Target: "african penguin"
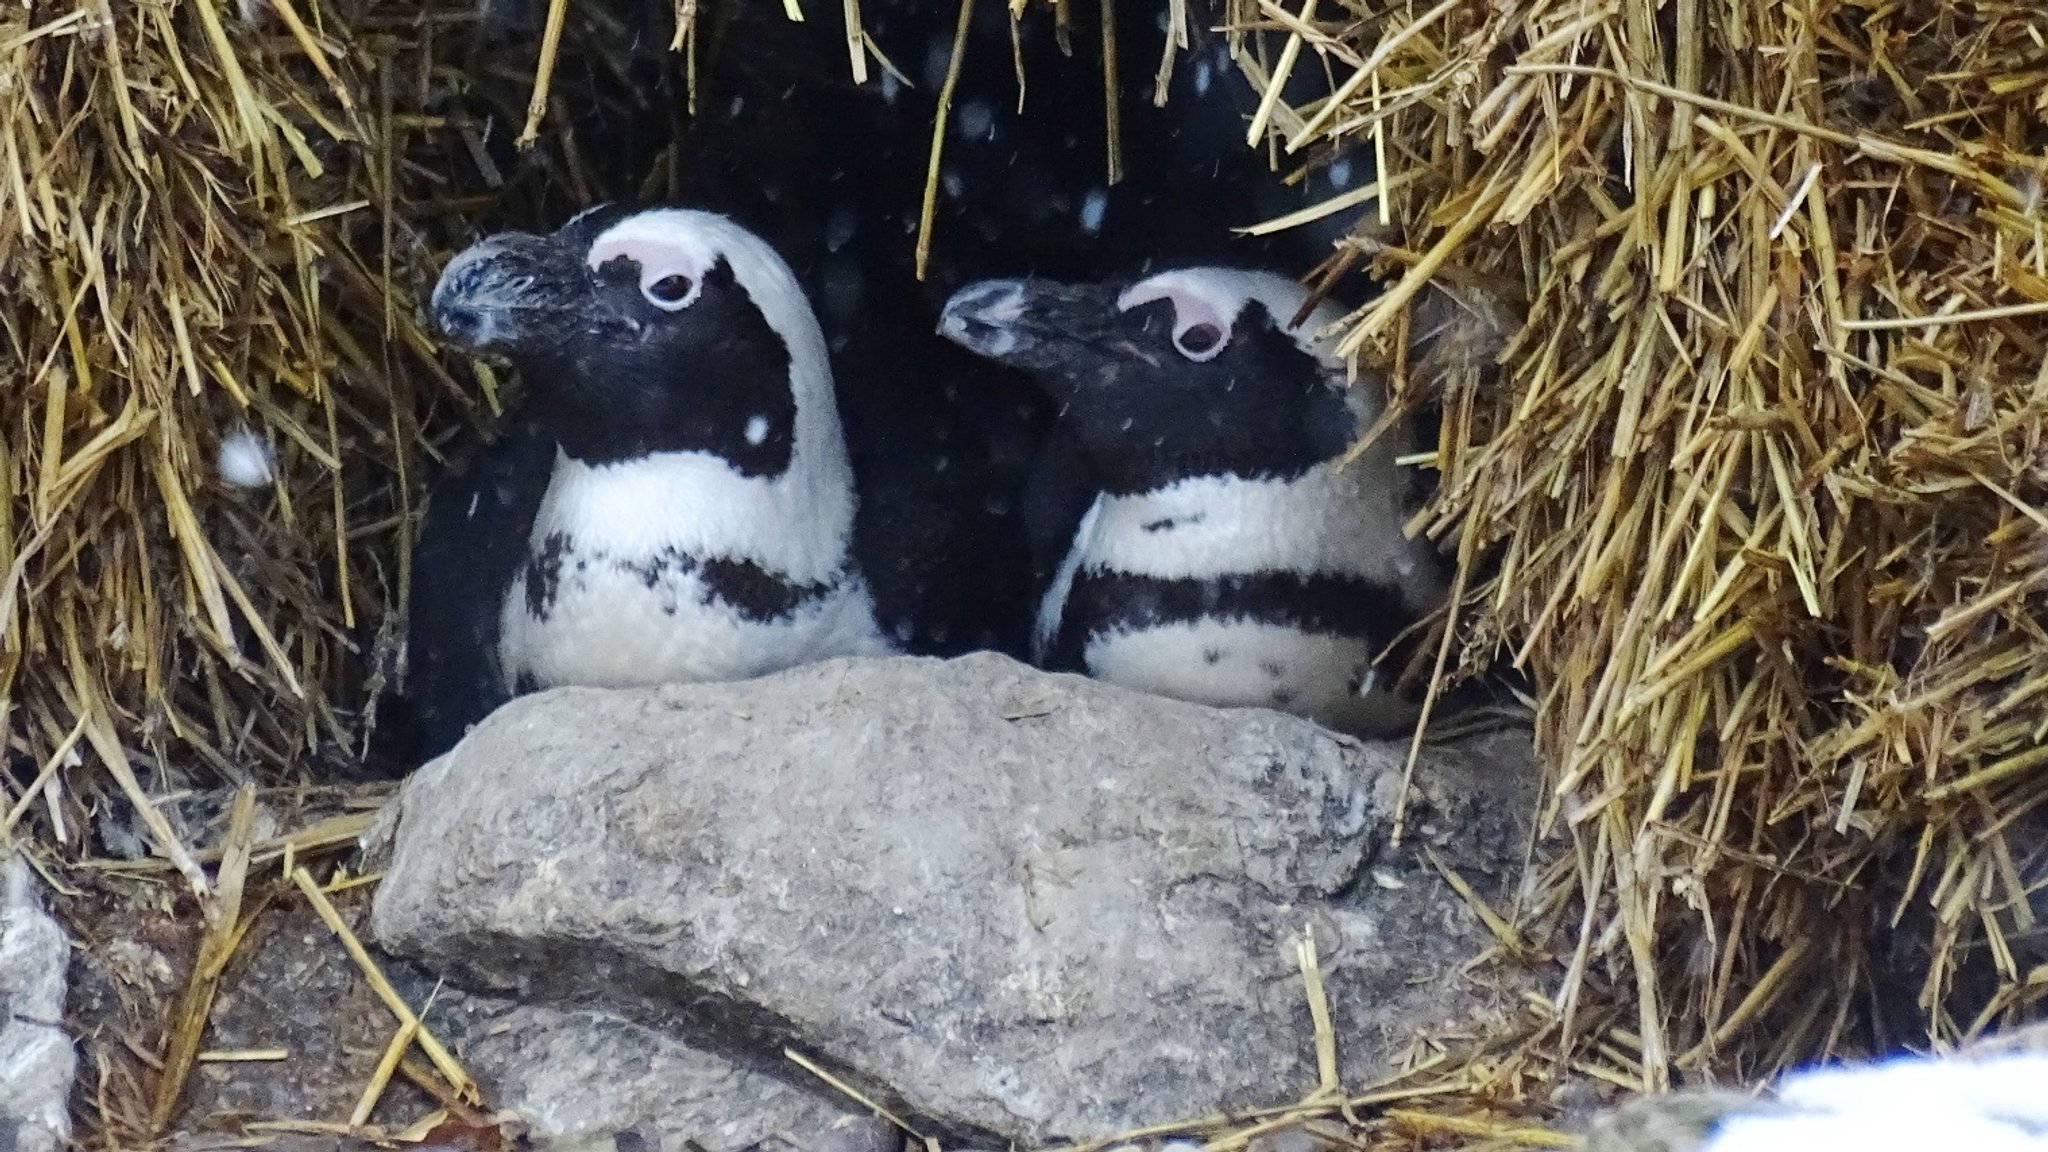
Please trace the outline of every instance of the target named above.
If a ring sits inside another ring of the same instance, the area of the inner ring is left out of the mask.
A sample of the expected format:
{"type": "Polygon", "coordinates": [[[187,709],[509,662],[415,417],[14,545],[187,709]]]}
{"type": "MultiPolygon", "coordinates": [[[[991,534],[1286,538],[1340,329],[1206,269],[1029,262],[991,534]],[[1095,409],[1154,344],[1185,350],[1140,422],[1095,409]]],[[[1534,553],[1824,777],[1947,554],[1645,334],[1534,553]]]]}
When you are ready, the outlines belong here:
{"type": "Polygon", "coordinates": [[[1214,267],[1165,271],[1131,284],[993,280],[962,287],[945,306],[938,329],[953,342],[1025,372],[1053,398],[1099,489],[1042,601],[1032,644],[1036,662],[1153,693],[1221,706],[1263,706],[1300,714],[1339,730],[1381,735],[1413,721],[1413,708],[1390,688],[1374,657],[1448,594],[1436,550],[1402,531],[1409,484],[1395,463],[1406,437],[1386,434],[1348,467],[1335,464],[1380,414],[1366,387],[1344,387],[1342,364],[1319,333],[1342,316],[1326,302],[1293,325],[1309,299],[1305,288],[1276,274],[1214,267]]]}
{"type": "Polygon", "coordinates": [[[434,322],[454,345],[509,358],[525,380],[526,404],[478,466],[446,483],[431,499],[414,559],[406,679],[423,759],[439,754],[506,698],[556,685],[618,686],[746,678],[831,656],[887,653],[864,575],[849,553],[856,503],[823,334],[790,268],[764,241],[721,215],[673,207],[634,211],[606,205],[577,216],[552,235],[498,233],[459,253],[444,270],[430,300],[434,322]]]}

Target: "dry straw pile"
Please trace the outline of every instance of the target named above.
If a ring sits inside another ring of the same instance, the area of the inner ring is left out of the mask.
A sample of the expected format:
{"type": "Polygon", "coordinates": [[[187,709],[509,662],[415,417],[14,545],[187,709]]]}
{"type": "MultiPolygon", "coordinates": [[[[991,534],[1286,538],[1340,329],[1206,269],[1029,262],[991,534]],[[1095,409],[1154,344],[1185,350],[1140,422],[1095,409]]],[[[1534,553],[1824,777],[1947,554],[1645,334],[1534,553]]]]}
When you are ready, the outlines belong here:
{"type": "MultiPolygon", "coordinates": [[[[2048,982],[2026,891],[2039,883],[2048,638],[2034,621],[2048,575],[2047,405],[2048,14],[2033,0],[1230,0],[1224,15],[1251,83],[1272,92],[1295,70],[1326,70],[1337,95],[1302,108],[1269,96],[1251,132],[1283,171],[1327,160],[1332,144],[1369,144],[1382,181],[1321,208],[1360,220],[1331,269],[1374,267],[1393,287],[1352,320],[1348,346],[1376,360],[1427,283],[1527,316],[1493,379],[1466,372],[1446,384],[1432,533],[1458,528],[1468,580],[1444,670],[1506,650],[1536,677],[1555,822],[1573,849],[1534,886],[1515,942],[1556,938],[1556,991],[1512,1051],[1566,1053],[1582,1071],[1652,1088],[1691,1071],[1750,1076],[1857,1041],[1870,987],[1898,962],[1943,1039],[1995,1024],[2048,982]],[[1965,1009],[1945,995],[1960,974],[1986,977],[1965,1009]]],[[[634,66],[591,58],[548,79],[464,72],[477,8],[311,0],[96,2],[0,10],[0,351],[10,380],[0,433],[0,729],[6,732],[5,829],[33,832],[45,867],[89,855],[88,814],[131,808],[209,910],[215,884],[148,800],[191,782],[276,781],[356,754],[364,702],[385,665],[412,498],[437,441],[496,402],[449,373],[420,324],[417,295],[478,213],[516,201],[544,216],[594,199],[597,143],[542,132],[538,182],[507,190],[493,152],[515,126],[630,87],[634,66]],[[261,446],[251,487],[223,483],[218,452],[245,430],[261,446]],[[451,87],[499,108],[493,127],[439,107],[451,87]]],[[[606,11],[549,5],[538,72],[606,11]]],[[[642,5],[695,32],[699,12],[642,5]]]]}
{"type": "Polygon", "coordinates": [[[1354,319],[1348,347],[1369,351],[1398,329],[1414,291],[1432,279],[1519,303],[1528,316],[1497,383],[1452,382],[1435,463],[1444,476],[1432,529],[1464,526],[1464,636],[1494,638],[1540,681],[1539,741],[1555,771],[1550,819],[1570,832],[1577,892],[1555,1004],[1559,1037],[1590,1039],[1612,1069],[1654,1087],[1683,1072],[1759,1073],[1856,1042],[1873,997],[1888,987],[1932,1010],[1934,1035],[1952,1040],[2022,1012],[2048,982],[2035,914],[2048,914],[2039,805],[2048,792],[2048,637],[2036,621],[2048,575],[2048,264],[2042,196],[2048,156],[2048,10],[2024,1],[1445,2],[1382,13],[1262,4],[1241,13],[1293,29],[1340,78],[1341,102],[1298,110],[1278,130],[1283,152],[1330,137],[1367,136],[1383,159],[1383,229],[1369,219],[1356,249],[1394,277],[1394,288],[1354,319]],[[1959,975],[1971,977],[1973,997],[1946,997],[1959,975]]]}

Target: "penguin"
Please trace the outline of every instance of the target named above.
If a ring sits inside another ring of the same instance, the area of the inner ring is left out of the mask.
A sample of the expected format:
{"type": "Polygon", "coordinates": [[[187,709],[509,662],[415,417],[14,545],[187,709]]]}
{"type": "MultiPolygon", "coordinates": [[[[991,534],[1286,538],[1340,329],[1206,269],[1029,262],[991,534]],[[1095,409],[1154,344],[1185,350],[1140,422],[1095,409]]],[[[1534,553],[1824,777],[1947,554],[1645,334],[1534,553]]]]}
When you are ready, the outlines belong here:
{"type": "Polygon", "coordinates": [[[1410,438],[1398,424],[1343,468],[1339,461],[1382,413],[1369,388],[1344,386],[1344,367],[1324,333],[1343,313],[1282,275],[1233,267],[1174,268],[1130,283],[1001,279],[968,284],[941,311],[939,334],[982,356],[1023,371],[1061,407],[1060,428],[1071,437],[1097,490],[1040,604],[1032,639],[1033,662],[1151,693],[1223,707],[1265,707],[1305,716],[1333,729],[1367,737],[1389,735],[1414,722],[1418,709],[1374,658],[1448,597],[1447,565],[1432,543],[1407,537],[1402,527],[1415,490],[1396,462],[1410,438]]]}
{"type": "Polygon", "coordinates": [[[551,235],[493,234],[456,255],[431,293],[431,320],[451,345],[508,359],[524,379],[525,401],[476,464],[431,493],[414,552],[403,687],[415,765],[448,750],[475,723],[511,697],[559,685],[619,687],[671,682],[745,679],[828,657],[890,654],[866,579],[850,548],[857,503],[822,330],[792,271],[768,244],[724,215],[686,208],[602,206],[578,214],[551,235]]]}

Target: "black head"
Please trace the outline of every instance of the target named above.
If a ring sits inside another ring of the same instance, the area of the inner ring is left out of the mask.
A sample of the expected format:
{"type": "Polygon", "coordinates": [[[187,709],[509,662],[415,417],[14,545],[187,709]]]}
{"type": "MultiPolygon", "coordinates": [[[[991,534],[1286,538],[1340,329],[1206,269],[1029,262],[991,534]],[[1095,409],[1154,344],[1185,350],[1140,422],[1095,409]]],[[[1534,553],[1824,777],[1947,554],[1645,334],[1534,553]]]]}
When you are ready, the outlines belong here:
{"type": "Polygon", "coordinates": [[[1030,280],[983,281],[959,290],[944,309],[938,331],[968,349],[1027,373],[1062,409],[1062,418],[1112,491],[1136,493],[1193,475],[1295,476],[1348,448],[1357,422],[1336,378],[1337,364],[1312,337],[1339,315],[1328,305],[1317,308],[1298,328],[1289,326],[1308,299],[1303,287],[1276,275],[1222,268],[1197,268],[1158,274],[1133,285],[1060,283],[1030,280]]]}
{"type": "Polygon", "coordinates": [[[745,475],[775,475],[787,469],[795,449],[800,408],[830,411],[832,379],[817,321],[788,267],[765,242],[720,215],[681,208],[630,212],[601,208],[580,215],[550,236],[508,232],[488,237],[453,258],[432,293],[433,319],[450,341],[473,351],[499,353],[521,369],[541,417],[568,455],[597,465],[663,451],[707,451],[723,457],[745,475]]]}

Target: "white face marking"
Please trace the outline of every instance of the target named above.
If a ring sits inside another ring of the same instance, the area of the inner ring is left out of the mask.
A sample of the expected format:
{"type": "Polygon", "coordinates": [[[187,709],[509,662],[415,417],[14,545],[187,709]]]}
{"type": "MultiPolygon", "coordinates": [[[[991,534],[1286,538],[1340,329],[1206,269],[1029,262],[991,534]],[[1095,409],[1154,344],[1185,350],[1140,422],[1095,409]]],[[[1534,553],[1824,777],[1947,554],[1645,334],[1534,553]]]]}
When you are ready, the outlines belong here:
{"type": "Polygon", "coordinates": [[[619,236],[616,228],[600,236],[587,255],[588,266],[596,269],[613,260],[625,258],[638,266],[640,287],[644,297],[657,307],[670,312],[679,312],[695,303],[701,294],[703,277],[716,263],[718,252],[686,233],[671,237],[644,235],[619,236]]]}
{"type": "Polygon", "coordinates": [[[1333,342],[1324,335],[1342,319],[1342,311],[1325,299],[1297,326],[1289,326],[1309,297],[1308,289],[1296,282],[1269,272],[1217,267],[1198,267],[1161,272],[1129,286],[1118,298],[1118,309],[1124,311],[1162,299],[1169,301],[1175,310],[1174,344],[1183,356],[1198,363],[1215,358],[1228,343],[1235,321],[1247,303],[1257,300],[1303,351],[1313,356],[1332,372],[1342,369],[1333,342]]]}
{"type": "Polygon", "coordinates": [[[756,415],[750,418],[744,430],[745,439],[752,446],[760,446],[766,439],[769,429],[769,423],[765,416],[756,415]]]}

